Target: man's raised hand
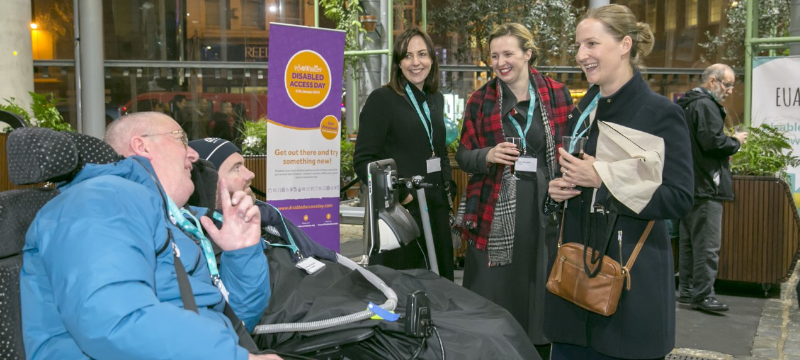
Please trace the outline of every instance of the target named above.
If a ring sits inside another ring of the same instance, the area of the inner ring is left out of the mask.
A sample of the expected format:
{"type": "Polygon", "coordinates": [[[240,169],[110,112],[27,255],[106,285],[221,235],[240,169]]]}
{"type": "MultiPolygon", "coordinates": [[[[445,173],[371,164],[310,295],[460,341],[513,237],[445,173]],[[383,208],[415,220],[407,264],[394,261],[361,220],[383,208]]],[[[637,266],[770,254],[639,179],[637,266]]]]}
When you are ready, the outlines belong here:
{"type": "Polygon", "coordinates": [[[237,250],[257,244],[260,239],[260,223],[261,219],[259,209],[254,203],[253,199],[243,191],[236,191],[232,195],[227,191],[227,187],[224,179],[220,179],[217,190],[221,201],[221,209],[223,217],[223,224],[221,229],[217,229],[213,222],[210,218],[203,216],[200,220],[209,237],[224,251],[228,251],[237,250]]]}

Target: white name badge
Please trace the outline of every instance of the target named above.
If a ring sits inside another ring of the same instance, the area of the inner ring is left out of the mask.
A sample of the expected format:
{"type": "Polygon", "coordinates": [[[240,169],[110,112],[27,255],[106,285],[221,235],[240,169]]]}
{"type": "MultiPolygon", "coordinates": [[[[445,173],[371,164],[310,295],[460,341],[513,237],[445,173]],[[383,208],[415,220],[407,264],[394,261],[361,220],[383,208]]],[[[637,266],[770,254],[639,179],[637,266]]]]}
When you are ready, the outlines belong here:
{"type": "Polygon", "coordinates": [[[434,158],[429,159],[426,161],[427,169],[427,173],[432,173],[441,171],[441,159],[437,157],[432,157],[434,158]]]}
{"type": "Polygon", "coordinates": [[[310,275],[315,273],[321,270],[325,267],[325,264],[311,257],[307,257],[309,258],[305,258],[296,264],[297,268],[305,270],[310,275]]]}
{"type": "Polygon", "coordinates": [[[515,164],[515,171],[520,172],[520,171],[525,172],[537,172],[537,167],[538,159],[533,157],[519,157],[515,164]]]}

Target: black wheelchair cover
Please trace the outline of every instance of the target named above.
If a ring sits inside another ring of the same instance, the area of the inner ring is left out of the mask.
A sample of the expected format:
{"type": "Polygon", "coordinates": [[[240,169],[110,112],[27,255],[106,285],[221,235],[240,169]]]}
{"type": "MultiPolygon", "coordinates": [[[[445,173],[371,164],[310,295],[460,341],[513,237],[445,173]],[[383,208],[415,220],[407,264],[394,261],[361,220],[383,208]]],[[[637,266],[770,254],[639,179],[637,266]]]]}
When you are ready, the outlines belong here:
{"type": "MultiPolygon", "coordinates": [[[[448,359],[541,359],[526,333],[506,310],[474,293],[427,270],[396,270],[377,265],[367,267],[397,293],[399,303],[395,312],[405,316],[406,295],[418,290],[426,291],[431,303],[432,320],[441,337],[448,359]]],[[[313,275],[308,275],[302,270],[296,268],[289,252],[283,248],[270,247],[266,252],[270,269],[272,298],[259,324],[292,323],[322,320],[366,310],[368,302],[383,304],[386,300],[383,294],[358,273],[340,264],[324,260],[325,269],[313,275]]],[[[367,328],[374,330],[374,335],[343,350],[346,357],[357,359],[410,359],[420,343],[420,339],[406,336],[402,317],[398,322],[368,320],[324,330],[302,333],[281,333],[255,335],[259,348],[283,349],[285,344],[300,343],[309,337],[340,332],[344,329],[367,328]]],[[[419,359],[441,359],[442,355],[435,333],[429,339],[419,359]]]]}

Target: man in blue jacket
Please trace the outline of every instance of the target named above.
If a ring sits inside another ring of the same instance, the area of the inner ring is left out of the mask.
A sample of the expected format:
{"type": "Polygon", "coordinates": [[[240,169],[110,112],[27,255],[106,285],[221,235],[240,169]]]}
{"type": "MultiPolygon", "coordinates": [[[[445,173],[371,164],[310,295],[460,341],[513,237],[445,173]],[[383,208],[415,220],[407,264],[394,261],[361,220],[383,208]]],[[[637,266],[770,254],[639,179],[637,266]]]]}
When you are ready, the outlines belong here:
{"type": "Polygon", "coordinates": [[[713,285],[717,274],[719,249],[721,245],[722,201],[733,201],[732,181],[729,164],[729,157],[738,151],[747,138],[748,133],[742,132],[729,136],[724,132],[726,112],[721,103],[732,93],[735,79],[734,71],[728,66],[723,64],[715,64],[708,67],[701,76],[702,85],[689,91],[676,102],[683,108],[691,139],[694,169],[694,206],[688,215],[680,220],[679,258],[680,286],[679,302],[690,303],[693,309],[716,312],[728,310],[728,306],[716,299],[713,285]]]}
{"type": "Polygon", "coordinates": [[[248,195],[241,191],[221,197],[223,226],[218,230],[204,214],[206,209],[183,208],[194,188],[189,171],[199,155],[187,145],[186,135],[177,122],[162,114],[150,112],[132,114],[118,119],[108,127],[105,140],[127,158],[115,164],[87,165],[72,181],[61,188],[61,194],[44,206],[37,215],[27,234],[21,273],[22,318],[26,353],[29,359],[276,359],[273,355],[251,355],[238,344],[238,338],[230,321],[223,313],[226,300],[248,329],[252,330],[266,307],[270,296],[268,268],[260,239],[259,212],[248,195]],[[198,313],[184,309],[175,267],[176,256],[187,272],[198,313]],[[218,269],[211,265],[198,242],[209,241],[199,227],[204,228],[208,238],[223,250],[218,269]]]}

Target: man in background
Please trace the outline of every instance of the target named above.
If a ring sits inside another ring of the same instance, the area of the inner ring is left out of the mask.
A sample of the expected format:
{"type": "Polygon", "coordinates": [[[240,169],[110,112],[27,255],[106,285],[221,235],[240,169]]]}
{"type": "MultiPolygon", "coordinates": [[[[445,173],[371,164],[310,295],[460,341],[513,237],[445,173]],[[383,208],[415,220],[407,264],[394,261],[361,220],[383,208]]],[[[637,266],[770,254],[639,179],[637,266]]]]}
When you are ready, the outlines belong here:
{"type": "Polygon", "coordinates": [[[734,196],[732,186],[729,159],[745,143],[748,133],[740,132],[729,137],[725,132],[725,123],[726,113],[722,104],[733,91],[735,75],[730,66],[722,64],[713,64],[705,70],[701,78],[702,84],[686,93],[684,97],[677,100],[677,104],[683,108],[692,143],[695,183],[693,208],[687,216],[680,220],[679,237],[679,303],[690,303],[693,309],[714,312],[728,311],[728,306],[715,298],[714,285],[718,269],[719,251],[721,244],[721,233],[723,201],[732,201],[734,196]]]}
{"type": "Polygon", "coordinates": [[[214,113],[209,123],[207,134],[211,137],[224,139],[233,142],[235,141],[235,137],[233,107],[231,103],[227,101],[223,101],[220,105],[220,112],[214,113]]]}
{"type": "Polygon", "coordinates": [[[188,136],[192,136],[194,132],[194,126],[191,114],[186,107],[187,100],[184,95],[176,95],[170,102],[170,110],[172,117],[181,127],[188,136]]]}

